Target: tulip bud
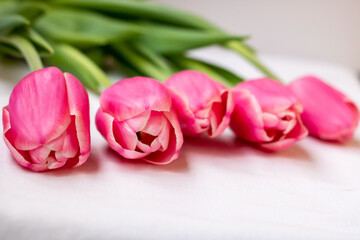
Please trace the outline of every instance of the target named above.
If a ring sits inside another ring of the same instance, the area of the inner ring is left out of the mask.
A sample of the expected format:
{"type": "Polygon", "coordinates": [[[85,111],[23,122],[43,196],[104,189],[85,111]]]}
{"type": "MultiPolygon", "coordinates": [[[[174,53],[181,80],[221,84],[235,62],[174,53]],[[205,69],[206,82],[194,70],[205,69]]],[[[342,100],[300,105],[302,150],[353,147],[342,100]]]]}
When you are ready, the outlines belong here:
{"type": "Polygon", "coordinates": [[[302,105],[285,85],[273,80],[264,78],[265,79],[259,79],[247,81],[239,84],[233,88],[233,93],[235,104],[235,108],[231,118],[230,126],[239,139],[252,143],[264,149],[271,151],[276,151],[288,147],[307,136],[307,130],[304,126],[300,118],[300,114],[302,111],[302,105]]]}
{"type": "Polygon", "coordinates": [[[165,164],[169,163],[177,158],[183,142],[183,137],[177,117],[175,113],[172,109],[172,104],[170,95],[165,86],[153,79],[142,77],[133,77],[135,78],[124,79],[113,85],[104,91],[100,98],[100,108],[97,113],[96,118],[96,126],[99,131],[107,141],[110,147],[123,157],[129,159],[141,159],[156,164],[165,164]]]}
{"type": "Polygon", "coordinates": [[[315,137],[326,140],[337,141],[345,141],[351,139],[356,128],[359,122],[359,111],[355,104],[345,95],[334,88],[317,78],[312,76],[305,76],[307,77],[300,78],[292,82],[289,86],[292,91],[302,103],[304,107],[304,110],[301,117],[310,134],[315,137]]]}
{"type": "Polygon", "coordinates": [[[51,67],[35,71],[23,78],[15,87],[10,97],[9,105],[3,108],[3,118],[4,140],[12,155],[21,165],[34,171],[41,171],[59,168],[65,166],[72,167],[82,165],[87,159],[90,153],[89,107],[89,102],[87,92],[78,80],[72,75],[67,73],[63,74],[58,68],[51,67]]]}
{"type": "Polygon", "coordinates": [[[230,117],[234,107],[234,104],[232,96],[229,90],[221,84],[211,79],[206,75],[201,72],[186,70],[175,74],[168,79],[165,83],[171,93],[173,102],[184,134],[188,136],[196,136],[206,132],[211,137],[219,136],[225,129],[229,125],[230,117]]]}

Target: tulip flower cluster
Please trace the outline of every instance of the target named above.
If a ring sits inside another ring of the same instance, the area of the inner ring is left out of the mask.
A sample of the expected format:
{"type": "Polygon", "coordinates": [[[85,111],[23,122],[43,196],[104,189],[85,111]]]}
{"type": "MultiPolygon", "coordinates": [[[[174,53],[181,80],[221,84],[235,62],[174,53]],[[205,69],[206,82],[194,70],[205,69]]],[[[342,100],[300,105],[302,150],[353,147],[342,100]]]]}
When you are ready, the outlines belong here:
{"type": "MultiPolygon", "coordinates": [[[[310,134],[321,139],[335,141],[344,141],[351,138],[359,121],[359,111],[353,102],[344,95],[317,78],[309,76],[294,81],[288,86],[267,78],[256,79],[243,82],[230,89],[215,81],[204,73],[188,70],[174,74],[162,84],[157,80],[145,77],[136,77],[121,80],[103,91],[100,97],[100,108],[97,113],[95,121],[97,128],[113,150],[125,159],[139,159],[156,164],[167,164],[178,158],[183,142],[183,136],[196,137],[205,134],[211,138],[217,137],[230,125],[237,138],[268,151],[277,151],[288,147],[310,134]]],[[[85,163],[90,153],[90,124],[88,95],[81,83],[72,75],[68,73],[63,74],[57,67],[50,67],[33,72],[21,80],[11,94],[8,106],[3,107],[3,118],[4,140],[12,155],[19,164],[34,171],[43,171],[67,167],[76,167],[85,163]]]]}

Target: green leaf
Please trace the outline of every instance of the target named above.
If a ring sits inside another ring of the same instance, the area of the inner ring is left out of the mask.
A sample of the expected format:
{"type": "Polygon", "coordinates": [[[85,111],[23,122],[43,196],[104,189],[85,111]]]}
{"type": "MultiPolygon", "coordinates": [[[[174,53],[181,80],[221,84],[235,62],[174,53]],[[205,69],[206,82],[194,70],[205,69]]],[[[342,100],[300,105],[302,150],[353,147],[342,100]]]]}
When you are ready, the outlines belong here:
{"type": "Polygon", "coordinates": [[[240,82],[244,81],[244,79],[233,73],[223,68],[210,63],[209,63],[199,60],[187,57],[181,56],[172,56],[168,58],[178,67],[179,67],[179,70],[193,70],[202,72],[208,75],[213,79],[218,81],[230,87],[235,85],[240,82]]]}
{"type": "Polygon", "coordinates": [[[132,46],[134,50],[138,52],[140,54],[160,70],[167,74],[171,74],[170,75],[173,73],[173,69],[170,66],[166,61],[164,57],[155,52],[151,49],[136,42],[132,42],[131,46],[132,46]]]}
{"type": "Polygon", "coordinates": [[[55,41],[79,45],[79,46],[86,45],[86,46],[93,45],[105,45],[111,42],[123,40],[141,32],[141,29],[135,25],[122,21],[109,18],[102,15],[87,11],[64,9],[54,9],[46,14],[37,21],[35,27],[42,35],[55,41]]]}
{"type": "Polygon", "coordinates": [[[92,61],[85,55],[77,49],[69,45],[65,44],[53,44],[54,54],[45,60],[52,65],[59,67],[59,68],[72,74],[76,77],[88,88],[97,93],[101,91],[100,85],[104,88],[110,87],[111,83],[104,72],[92,61]]]}
{"type": "Polygon", "coordinates": [[[8,35],[14,31],[18,28],[22,28],[28,26],[30,23],[27,19],[20,15],[16,14],[12,14],[8,15],[6,14],[0,16],[0,36],[4,36],[8,35]]]}
{"type": "Polygon", "coordinates": [[[52,47],[49,42],[45,39],[38,33],[33,29],[30,28],[27,35],[32,42],[34,43],[38,50],[41,56],[48,56],[53,54],[54,52],[53,48],[52,47]]]}
{"type": "Polygon", "coordinates": [[[132,72],[137,72],[141,73],[141,75],[149,77],[156,79],[160,81],[164,81],[173,74],[173,70],[171,68],[160,55],[156,55],[155,53],[151,53],[151,56],[149,56],[150,49],[147,53],[137,47],[130,44],[122,43],[119,43],[112,45],[112,46],[115,51],[118,61],[124,63],[132,69],[136,69],[132,72]],[[162,64],[158,62],[163,61],[162,64]],[[158,58],[155,60],[154,58],[158,58]]]}
{"type": "MultiPolygon", "coordinates": [[[[17,35],[21,36],[31,43],[36,49],[37,53],[41,56],[47,56],[52,55],[54,51],[48,42],[40,35],[34,30],[30,28],[19,33],[17,35]]],[[[9,43],[9,41],[5,41],[6,37],[7,36],[3,36],[3,41],[0,41],[0,52],[16,57],[21,57],[23,56],[21,51],[16,47],[14,47],[14,45],[9,43]]]]}
{"type": "Polygon", "coordinates": [[[215,30],[219,29],[217,27],[202,18],[192,14],[169,7],[158,4],[151,2],[134,1],[124,0],[76,0],[78,1],[70,0],[55,0],[54,3],[74,7],[86,8],[92,10],[110,13],[120,18],[127,16],[143,19],[146,19],[154,21],[158,21],[170,24],[193,28],[200,29],[215,30]]]}
{"type": "Polygon", "coordinates": [[[11,35],[4,37],[0,37],[0,43],[6,43],[10,50],[11,49],[18,49],[24,57],[31,70],[34,71],[43,68],[43,66],[39,55],[37,51],[31,42],[27,39],[19,35],[11,35]]]}
{"type": "Polygon", "coordinates": [[[234,36],[219,32],[213,32],[173,27],[157,24],[142,23],[141,25],[147,31],[136,39],[140,44],[145,46],[151,49],[156,52],[163,54],[177,54],[192,49],[206,46],[214,44],[220,44],[226,42],[230,40],[236,40],[241,41],[247,38],[242,36],[234,36]]]}
{"type": "Polygon", "coordinates": [[[242,42],[236,41],[229,41],[224,44],[225,46],[226,47],[236,52],[242,56],[248,61],[251,63],[269,78],[280,81],[278,77],[269,69],[258,59],[254,53],[255,52],[251,50],[248,45],[244,45],[242,42]]]}
{"type": "Polygon", "coordinates": [[[0,3],[0,17],[1,15],[10,14],[17,14],[22,16],[29,20],[31,22],[33,21],[40,16],[46,11],[48,10],[48,6],[44,3],[40,2],[33,2],[13,1],[5,1],[0,3]]]}

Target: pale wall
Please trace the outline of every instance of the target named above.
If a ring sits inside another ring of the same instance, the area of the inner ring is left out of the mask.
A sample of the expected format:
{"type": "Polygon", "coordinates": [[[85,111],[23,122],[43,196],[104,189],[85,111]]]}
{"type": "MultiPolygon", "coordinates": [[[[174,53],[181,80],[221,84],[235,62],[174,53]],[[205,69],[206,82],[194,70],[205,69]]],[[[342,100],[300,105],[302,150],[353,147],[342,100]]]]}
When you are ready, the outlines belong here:
{"type": "Polygon", "coordinates": [[[279,0],[169,0],[155,0],[155,1],[191,11],[205,17],[224,29],[234,33],[243,34],[252,34],[251,44],[259,50],[266,53],[335,62],[360,69],[360,0],[303,0],[301,1],[279,0]]]}

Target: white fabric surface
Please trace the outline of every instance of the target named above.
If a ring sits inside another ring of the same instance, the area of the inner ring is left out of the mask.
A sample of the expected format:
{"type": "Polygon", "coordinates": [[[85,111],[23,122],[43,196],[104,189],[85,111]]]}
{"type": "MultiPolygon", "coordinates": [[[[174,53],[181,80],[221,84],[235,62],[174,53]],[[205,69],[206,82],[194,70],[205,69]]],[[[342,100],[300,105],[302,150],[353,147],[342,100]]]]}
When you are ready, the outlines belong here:
{"type": "MultiPolygon", "coordinates": [[[[38,173],[25,170],[14,161],[2,140],[0,144],[0,240],[25,239],[232,239],[360,239],[360,132],[358,128],[355,139],[343,145],[323,142],[308,138],[281,152],[274,154],[265,153],[235,141],[229,129],[218,139],[186,139],[179,159],[166,166],[159,166],[122,159],[109,149],[105,141],[95,129],[94,116],[99,105],[97,96],[90,94],[91,109],[92,153],[87,163],[78,169],[38,173]]],[[[352,70],[342,66],[277,57],[263,56],[264,60],[287,81],[304,74],[313,73],[323,78],[346,93],[360,106],[360,84],[352,70]]],[[[192,54],[226,66],[235,71],[247,73],[247,77],[257,77],[257,73],[244,63],[237,55],[214,48],[197,51],[192,54]]],[[[28,71],[26,67],[0,63],[0,106],[6,105],[12,88],[28,71]]]]}

